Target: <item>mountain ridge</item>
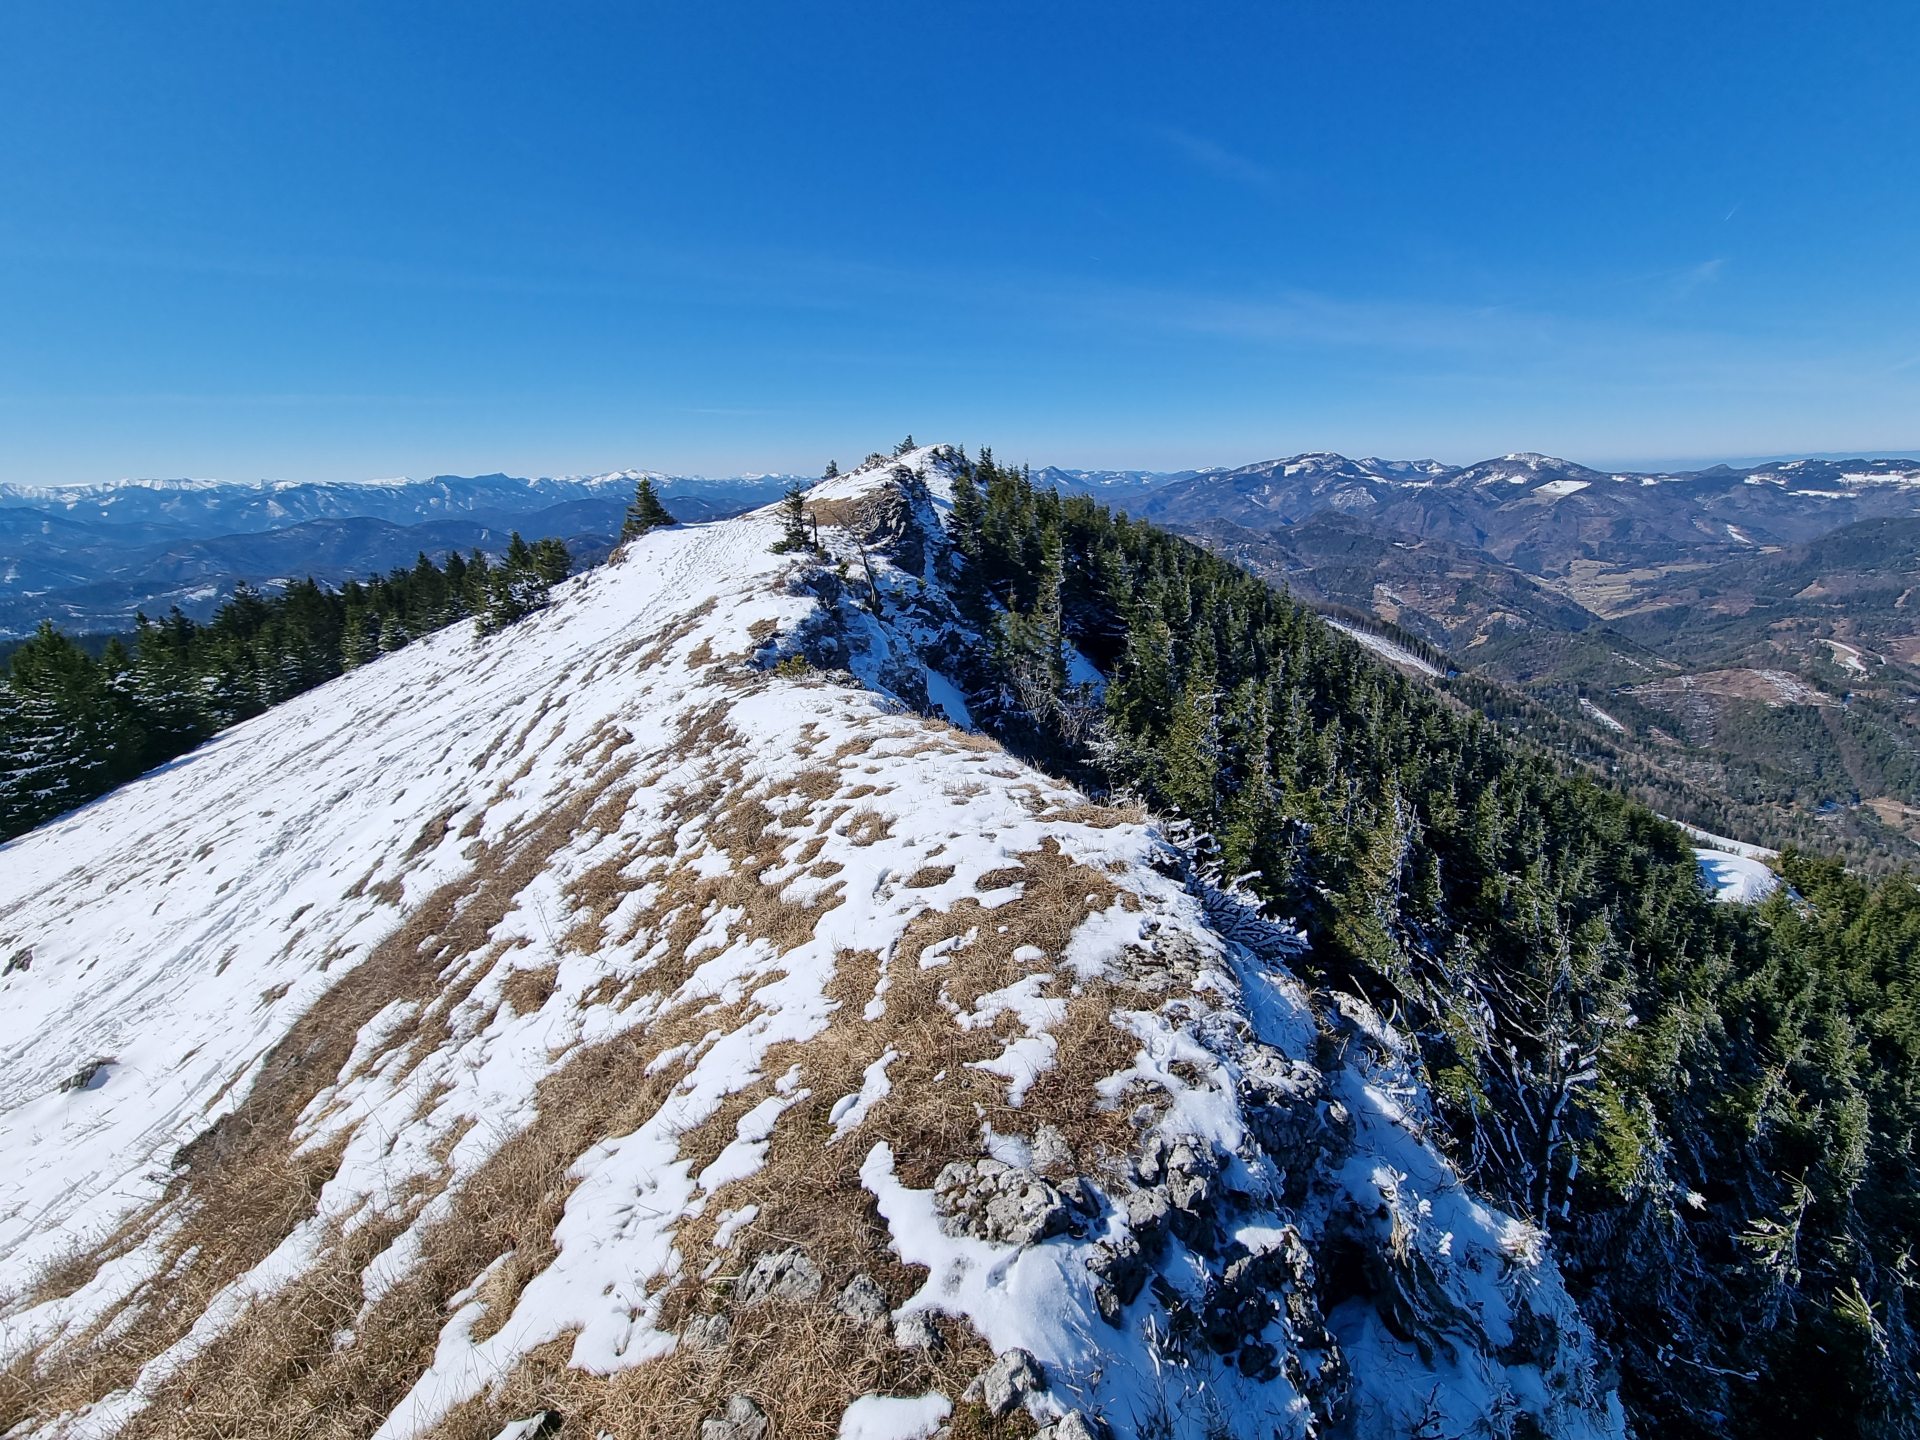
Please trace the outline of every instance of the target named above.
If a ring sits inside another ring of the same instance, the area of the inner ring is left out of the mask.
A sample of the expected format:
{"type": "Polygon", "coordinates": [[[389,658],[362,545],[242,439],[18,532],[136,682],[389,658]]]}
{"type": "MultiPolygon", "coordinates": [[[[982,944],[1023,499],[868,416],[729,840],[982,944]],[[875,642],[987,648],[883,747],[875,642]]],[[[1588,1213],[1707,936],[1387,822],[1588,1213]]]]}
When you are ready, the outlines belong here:
{"type": "Polygon", "coordinates": [[[734,1415],[842,1427],[878,1412],[877,1387],[935,1418],[1028,1416],[1054,1436],[1322,1432],[1342,1412],[1384,1438],[1422,1422],[1523,1411],[1555,1437],[1624,1433],[1587,1330],[1534,1231],[1471,1200],[1381,1084],[1404,1069],[1393,1037],[1363,1001],[1323,1020],[1285,967],[1300,939],[1184,874],[1179,856],[1140,812],[1096,804],[975,734],[923,716],[964,623],[923,566],[900,568],[872,540],[925,534],[943,487],[933,451],[813,488],[829,563],[776,553],[777,513],[652,533],[497,637],[442,631],[243,724],[165,769],[10,845],[1,899],[15,1030],[0,1065],[0,1134],[15,1165],[0,1186],[0,1273],[23,1299],[0,1316],[4,1418],[45,1436],[113,1433],[350,1403],[386,1438],[453,1422],[487,1435],[560,1403],[575,1422],[651,1436],[734,1415]],[[1399,1310],[1337,1300],[1356,1282],[1314,1276],[1376,1253],[1399,1310]],[[804,1333],[834,1361],[802,1383],[778,1368],[772,1335],[804,1333]],[[1442,1324],[1473,1365],[1403,1353],[1397,1335],[1442,1324]],[[1317,1024],[1347,1026],[1364,1061],[1323,1054],[1317,1024]],[[854,685],[830,681],[805,656],[836,656],[854,685]],[[834,559],[863,568],[870,590],[842,583],[834,559]],[[169,1309],[153,1279],[199,1301],[169,1309]]]}

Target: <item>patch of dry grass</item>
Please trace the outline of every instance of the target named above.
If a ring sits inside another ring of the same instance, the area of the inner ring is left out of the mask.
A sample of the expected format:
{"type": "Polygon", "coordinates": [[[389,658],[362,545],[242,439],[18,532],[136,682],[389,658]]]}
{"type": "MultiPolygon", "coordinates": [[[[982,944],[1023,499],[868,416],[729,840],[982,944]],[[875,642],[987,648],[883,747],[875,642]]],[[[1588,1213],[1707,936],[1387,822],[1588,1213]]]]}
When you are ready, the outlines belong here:
{"type": "MultiPolygon", "coordinates": [[[[897,1306],[925,1280],[897,1257],[858,1168],[876,1140],[890,1144],[902,1180],[924,1188],[947,1161],[979,1155],[984,1123],[1010,1135],[1055,1126],[1086,1170],[1129,1150],[1151,1093],[1103,1108],[1094,1085],[1132,1062],[1137,1042],[1111,1019],[1122,998],[1104,983],[1076,986],[1057,964],[1087,915],[1128,898],[1107,875],[1073,860],[1051,839],[978,885],[1018,894],[992,909],[973,897],[915,918],[885,961],[876,950],[839,950],[826,991],[836,1005],[821,1035],[771,1047],[756,1078],[679,1137],[680,1158],[700,1169],[736,1137],[739,1120],[795,1065],[805,1092],[779,1116],[761,1170],[725,1186],[676,1233],[685,1266],[663,1301],[666,1324],[730,1303],[730,1278],[758,1250],[802,1244],[827,1277],[820,1300],[733,1311],[730,1339],[604,1376],[569,1369],[567,1336],[526,1355],[491,1393],[460,1407],[434,1432],[445,1440],[487,1440],[504,1422],[550,1408],[565,1416],[565,1434],[685,1440],[735,1392],[754,1396],[773,1420],[769,1440],[832,1440],[846,1403],[861,1393],[959,1392],[991,1357],[977,1337],[955,1325],[938,1355],[905,1350],[832,1310],[831,1299],[854,1273],[872,1275],[897,1306]],[[989,994],[1038,973],[1065,1015],[1053,1028],[1055,1062],[1013,1107],[1003,1078],[978,1067],[1002,1054],[1014,1022],[963,1030],[954,1018],[989,994]],[[890,1049],[889,1088],[854,1133],[835,1141],[830,1109],[890,1049]],[[713,1244],[723,1215],[758,1207],[721,1256],[713,1244]],[[939,963],[923,967],[922,953],[945,943],[939,963]]],[[[340,1440],[369,1435],[429,1364],[454,1295],[473,1288],[482,1339],[504,1327],[528,1282],[549,1266],[580,1154],[655,1117],[689,1062],[650,1068],[662,1055],[747,1023],[755,1002],[680,995],[706,951],[688,952],[717,915],[782,956],[807,940],[840,897],[837,880],[798,902],[761,876],[818,861],[830,827],[865,845],[891,833],[885,814],[838,805],[843,769],[817,765],[778,785],[744,786],[745,746],[718,703],[694,716],[661,760],[699,774],[666,808],[660,831],[595,863],[569,887],[578,915],[567,942],[581,954],[633,943],[647,963],[627,979],[608,974],[580,1003],[647,1006],[648,1023],[569,1054],[538,1086],[533,1117],[444,1197],[448,1212],[420,1234],[419,1262],[368,1306],[362,1273],[437,1190],[423,1181],[397,1211],[338,1225],[311,1271],[250,1305],[233,1325],[166,1380],[122,1434],[140,1440],[340,1440]],[[691,826],[730,862],[722,873],[700,874],[675,838],[691,826]],[[618,937],[606,934],[613,913],[637,890],[648,894],[618,937]]],[[[21,1359],[0,1376],[0,1428],[77,1407],[123,1385],[190,1326],[217,1289],[250,1268],[311,1214],[339,1153],[295,1148],[297,1118],[340,1074],[365,1023],[395,999],[419,1005],[402,1073],[451,1040],[462,1006],[521,942],[494,934],[522,892],[582,830],[615,834],[633,796],[623,736],[590,736],[597,781],[503,841],[478,845],[472,873],[430,895],[375,954],[336,985],[272,1052],[238,1110],[181,1152],[180,1176],[159,1209],[47,1276],[48,1294],[82,1285],[107,1256],[164,1230],[169,1279],[74,1343],[21,1359]]],[[[553,966],[513,968],[500,987],[501,1004],[528,1015],[550,1002],[558,974],[553,966]]],[[[955,1440],[1006,1440],[1032,1433],[1024,1416],[998,1423],[965,1406],[952,1423],[955,1440]]],[[[924,865],[903,883],[914,889],[947,884],[955,867],[924,865]]],[[[839,746],[840,766],[869,749],[869,739],[839,746]]],[[[435,818],[415,844],[444,833],[452,815],[435,818]]],[[[1058,815],[1094,825],[1113,811],[1058,815]]]]}

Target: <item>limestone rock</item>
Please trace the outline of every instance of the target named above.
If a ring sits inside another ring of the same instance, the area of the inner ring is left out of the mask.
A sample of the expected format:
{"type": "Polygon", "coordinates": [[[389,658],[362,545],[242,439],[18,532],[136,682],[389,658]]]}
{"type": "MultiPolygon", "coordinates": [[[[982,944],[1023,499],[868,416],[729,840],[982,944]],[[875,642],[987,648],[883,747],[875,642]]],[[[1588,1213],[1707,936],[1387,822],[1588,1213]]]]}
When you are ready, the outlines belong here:
{"type": "Polygon", "coordinates": [[[1129,1234],[1117,1238],[1099,1241],[1093,1246],[1087,1264],[1095,1279],[1095,1301],[1103,1319],[1112,1325],[1120,1325],[1124,1307],[1136,1299],[1144,1285],[1148,1271],[1146,1256],[1138,1239],[1129,1234]]]}
{"type": "Polygon", "coordinates": [[[926,1311],[915,1311],[899,1318],[893,1323],[892,1334],[895,1345],[902,1349],[939,1353],[944,1344],[933,1315],[926,1311]]]}
{"type": "Polygon", "coordinates": [[[818,1296],[824,1283],[820,1270],[799,1246],[779,1251],[764,1252],[755,1258],[737,1282],[734,1293],[736,1303],[742,1307],[749,1307],[770,1300],[807,1300],[818,1296]]]}
{"type": "Polygon", "coordinates": [[[945,1234],[1025,1247],[1069,1230],[1072,1219],[1071,1208],[1058,1190],[1033,1172],[990,1159],[949,1162],[935,1179],[934,1202],[945,1234]]]}
{"type": "Polygon", "coordinates": [[[756,1402],[744,1394],[737,1393],[732,1396],[719,1414],[708,1418],[701,1423],[700,1440],[762,1440],[768,1429],[768,1417],[756,1402]]]}
{"type": "Polygon", "coordinates": [[[1111,1440],[1111,1432],[1103,1420],[1086,1416],[1082,1411],[1074,1410],[1038,1430],[1035,1440],[1111,1440]]]}
{"type": "Polygon", "coordinates": [[[835,1302],[835,1307],[838,1312],[862,1324],[881,1324],[890,1317],[891,1307],[885,1294],[871,1276],[862,1273],[855,1275],[841,1291],[835,1302]]]}
{"type": "Polygon", "coordinates": [[[1025,1349],[1015,1348],[1001,1353],[968,1387],[962,1398],[979,1401],[993,1419],[1003,1418],[1017,1408],[1026,1397],[1045,1388],[1044,1375],[1036,1358],[1025,1349]]]}

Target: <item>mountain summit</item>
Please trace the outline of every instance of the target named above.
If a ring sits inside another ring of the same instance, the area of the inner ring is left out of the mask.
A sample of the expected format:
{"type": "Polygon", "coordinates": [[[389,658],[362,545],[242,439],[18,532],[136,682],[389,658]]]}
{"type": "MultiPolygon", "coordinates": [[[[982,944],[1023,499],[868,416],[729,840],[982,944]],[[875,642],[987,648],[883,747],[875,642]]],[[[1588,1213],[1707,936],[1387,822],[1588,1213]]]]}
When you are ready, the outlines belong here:
{"type": "Polygon", "coordinates": [[[11,1021],[0,1049],[1,1430],[45,1436],[246,1434],[756,1436],[1202,1436],[1624,1433],[1620,1401],[1538,1231],[1476,1199],[1424,1135],[1407,1043],[1358,997],[1314,1001],[1292,971],[1303,940],[1207,882],[1143,811],[1094,803],[974,731],[963,673],[988,638],[946,585],[952,452],[921,448],[813,487],[799,535],[778,509],[646,534],[499,635],[443,630],[233,729],[184,759],[8,846],[0,888],[0,1001],[11,1021]]]}

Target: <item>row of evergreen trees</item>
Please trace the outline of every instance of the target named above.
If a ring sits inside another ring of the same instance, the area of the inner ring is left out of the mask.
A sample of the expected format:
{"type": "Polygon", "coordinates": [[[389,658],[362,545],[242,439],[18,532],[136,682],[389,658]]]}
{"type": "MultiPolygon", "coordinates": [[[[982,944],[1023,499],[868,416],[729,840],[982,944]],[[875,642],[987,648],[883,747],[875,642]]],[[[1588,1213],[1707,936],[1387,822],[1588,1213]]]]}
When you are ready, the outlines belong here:
{"type": "Polygon", "coordinates": [[[1205,867],[1306,925],[1319,982],[1363,993],[1416,1034],[1447,1145],[1476,1186],[1549,1232],[1582,1302],[1625,1365],[1624,1389],[1643,1434],[1920,1435],[1914,1328],[1920,1207],[1920,888],[1911,874],[1866,883],[1831,862],[1790,853],[1782,862],[1788,888],[1760,908],[1715,904],[1681,835],[1647,810],[1479,714],[1380,665],[1288,598],[1200,548],[996,465],[988,451],[954,485],[952,586],[994,642],[975,713],[1039,759],[1091,783],[1132,790],[1193,826],[1205,867]],[[1103,694],[1070,680],[1071,646],[1110,677],[1103,694]]]}
{"type": "Polygon", "coordinates": [[[530,544],[515,532],[498,564],[477,551],[466,558],[454,551],[438,566],[423,553],[413,567],[333,589],[303,579],[270,596],[242,583],[208,623],[194,622],[175,608],[158,623],[141,614],[132,637],[111,639],[97,658],[47,622],[13,652],[0,693],[0,840],[11,838],[191,749],[212,734],[419,637],[471,616],[481,632],[496,630],[545,605],[550,586],[567,575],[572,563],[565,544],[551,538],[530,544]]]}

